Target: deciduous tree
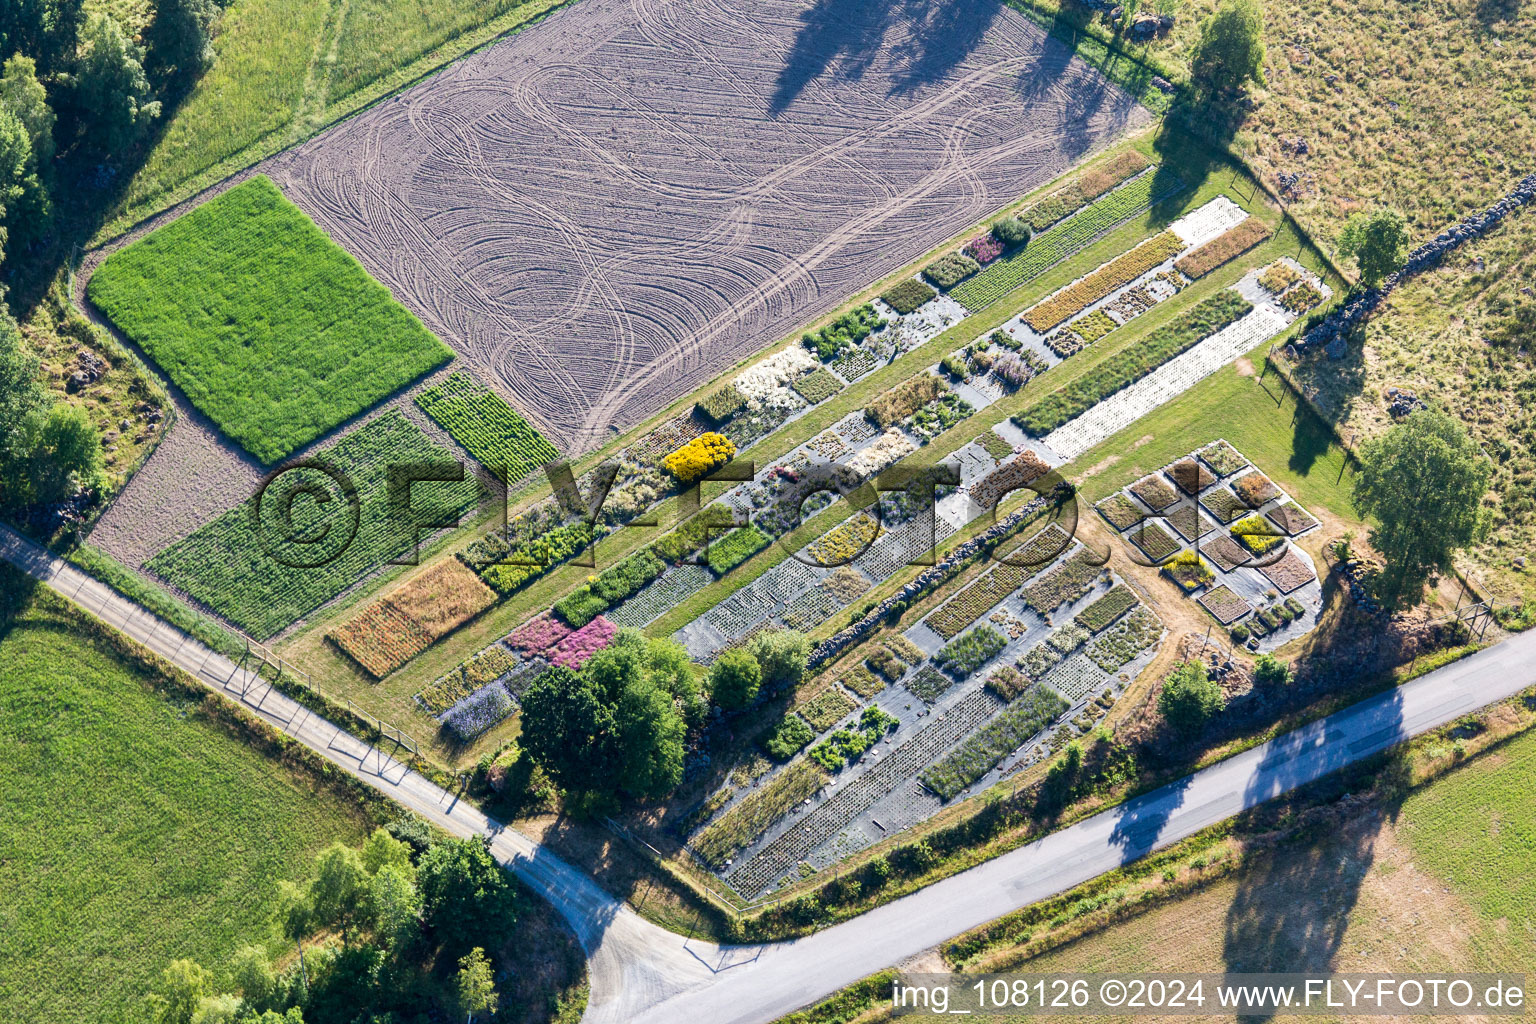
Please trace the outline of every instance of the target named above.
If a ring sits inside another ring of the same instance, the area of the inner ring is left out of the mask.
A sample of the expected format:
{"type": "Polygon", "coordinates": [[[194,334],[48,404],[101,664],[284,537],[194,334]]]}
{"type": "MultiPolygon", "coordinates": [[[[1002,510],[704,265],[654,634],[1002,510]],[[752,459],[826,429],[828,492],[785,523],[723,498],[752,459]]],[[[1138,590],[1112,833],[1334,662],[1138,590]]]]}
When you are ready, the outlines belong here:
{"type": "Polygon", "coordinates": [[[1383,279],[1400,268],[1406,260],[1409,236],[1403,215],[1394,209],[1382,208],[1369,213],[1357,213],[1350,217],[1341,233],[1338,244],[1340,254],[1354,257],[1364,283],[1372,287],[1379,285],[1383,279]]]}
{"type": "Polygon", "coordinates": [[[1263,16],[1257,0],[1227,0],[1201,25],[1201,36],[1191,60],[1191,75],[1196,82],[1210,90],[1237,89],[1250,80],[1264,84],[1262,67],[1265,55],[1263,16]]]}
{"type": "Polygon", "coordinates": [[[738,710],[745,707],[755,699],[759,692],[762,678],[762,669],[749,651],[738,648],[727,651],[718,657],[711,667],[709,678],[709,687],[713,700],[726,710],[738,710]]]}
{"type": "Polygon", "coordinates": [[[1178,666],[1165,681],[1158,702],[1159,711],[1175,730],[1185,736],[1196,736],[1225,706],[1225,699],[1218,684],[1210,678],[1203,662],[1189,661],[1178,666]]]}
{"type": "Polygon", "coordinates": [[[155,99],[142,65],[143,51],[125,36],[114,18],[104,12],[92,15],[86,26],[81,55],[76,72],[76,105],[94,119],[87,128],[86,142],[94,148],[110,154],[131,147],[139,141],[160,113],[160,103],[155,99]]]}
{"type": "Polygon", "coordinates": [[[165,75],[198,76],[213,64],[212,26],[221,10],[215,0],[155,0],[154,15],[145,33],[149,60],[165,75]]]}
{"type": "Polygon", "coordinates": [[[316,860],[316,876],[310,885],[309,900],[315,924],[340,930],[344,947],[350,947],[352,935],[358,926],[366,920],[366,909],[369,892],[369,880],[358,851],[337,841],[322,851],[316,860]]]}
{"type": "Polygon", "coordinates": [[[1421,409],[1361,449],[1361,468],[1354,482],[1353,494],[1356,510],[1372,519],[1370,542],[1386,562],[1376,581],[1377,597],[1390,608],[1417,604],[1432,571],[1449,571],[1456,551],[1485,539],[1490,519],[1482,505],[1492,468],[1460,422],[1440,413],[1421,409]]]}
{"type": "Polygon", "coordinates": [[[445,954],[453,960],[473,949],[479,936],[499,934],[516,922],[516,888],[510,876],[490,855],[488,841],[481,837],[441,841],[423,857],[418,867],[418,888],[421,895],[425,921],[445,954]]]}
{"type": "Polygon", "coordinates": [[[498,996],[495,990],[491,966],[482,948],[476,947],[459,961],[459,970],[456,980],[456,993],[459,1010],[467,1015],[467,1022],[471,1024],[476,1014],[496,1012],[498,1004],[498,996]]]}

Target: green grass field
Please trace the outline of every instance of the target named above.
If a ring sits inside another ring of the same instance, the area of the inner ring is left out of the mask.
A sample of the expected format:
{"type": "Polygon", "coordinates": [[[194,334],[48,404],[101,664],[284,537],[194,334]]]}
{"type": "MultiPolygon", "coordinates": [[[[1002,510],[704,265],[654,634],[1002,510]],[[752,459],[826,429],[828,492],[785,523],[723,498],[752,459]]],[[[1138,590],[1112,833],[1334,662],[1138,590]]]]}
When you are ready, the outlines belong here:
{"type": "Polygon", "coordinates": [[[189,956],[215,967],[238,945],[266,936],[278,879],[299,879],[318,850],[333,841],[359,842],[368,828],[360,809],[262,754],[202,715],[194,702],[171,699],[150,688],[150,674],[92,636],[82,617],[53,595],[24,598],[26,584],[7,566],[0,566],[0,592],[23,605],[12,622],[0,611],[0,808],[0,1005],[0,1018],[15,1024],[114,1021],[133,1015],[144,992],[170,959],[189,956]]]}
{"type": "MultiPolygon", "coordinates": [[[[388,494],[388,466],[451,462],[450,456],[400,413],[390,410],[318,455],[330,472],[307,468],[282,472],[269,488],[153,557],[146,567],[258,639],[263,641],[393,559],[409,555],[416,540],[413,524],[429,524],[468,510],[479,490],[472,474],[460,482],[421,481],[412,485],[410,521],[392,519],[388,494]],[[252,528],[253,504],[260,501],[260,532],[252,528]],[[311,487],[325,494],[325,503],[304,493],[311,487]],[[344,494],[345,480],[355,489],[355,503],[344,494]]],[[[422,530],[423,545],[430,534],[422,530]]]]}
{"type": "Polygon", "coordinates": [[[1485,923],[1528,938],[1536,932],[1536,734],[1525,734],[1493,753],[1479,758],[1411,796],[1403,805],[1398,830],[1413,850],[1418,866],[1444,879],[1477,910],[1485,923]]]}
{"type": "Polygon", "coordinates": [[[226,434],[266,464],[273,464],[452,357],[452,352],[262,176],[229,191],[106,259],[87,286],[90,299],[150,356],[226,434]]]}
{"type": "MultiPolygon", "coordinates": [[[[97,240],[115,235],[137,221],[257,161],[502,34],[513,31],[559,6],[564,0],[424,0],[406,5],[392,0],[234,0],[219,19],[214,40],[217,59],[175,111],[127,187],[120,210],[97,240]]],[[[147,3],[109,4],[131,37],[142,30],[149,14],[147,3]]]]}

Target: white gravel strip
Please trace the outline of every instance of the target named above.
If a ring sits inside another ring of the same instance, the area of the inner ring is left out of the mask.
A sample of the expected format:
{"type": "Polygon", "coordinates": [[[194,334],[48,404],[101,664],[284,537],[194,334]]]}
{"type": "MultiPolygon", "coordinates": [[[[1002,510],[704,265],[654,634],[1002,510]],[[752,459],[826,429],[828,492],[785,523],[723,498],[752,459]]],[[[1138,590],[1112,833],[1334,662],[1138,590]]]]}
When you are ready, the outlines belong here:
{"type": "Polygon", "coordinates": [[[1220,195],[1172,223],[1169,229],[1177,235],[1187,248],[1204,244],[1245,220],[1250,215],[1225,195],[1220,195]]]}
{"type": "Polygon", "coordinates": [[[793,345],[751,367],[738,376],[734,382],[737,389],[747,399],[767,398],[770,393],[802,372],[818,366],[819,361],[800,345],[793,345]]]}
{"type": "Polygon", "coordinates": [[[1289,325],[1291,319],[1270,308],[1257,307],[1246,316],[1167,363],[1139,381],[1107,398],[1077,418],[1046,436],[1045,445],[1064,459],[1073,459],[1182,393],[1203,379],[1289,325]]]}

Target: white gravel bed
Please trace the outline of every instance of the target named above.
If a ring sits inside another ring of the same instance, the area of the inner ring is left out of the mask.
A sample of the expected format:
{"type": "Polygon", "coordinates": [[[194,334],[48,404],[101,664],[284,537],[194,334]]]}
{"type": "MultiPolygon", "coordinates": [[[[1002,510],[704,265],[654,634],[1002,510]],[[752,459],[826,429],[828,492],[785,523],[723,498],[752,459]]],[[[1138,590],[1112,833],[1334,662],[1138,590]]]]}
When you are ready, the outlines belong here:
{"type": "Polygon", "coordinates": [[[1188,249],[1211,241],[1248,218],[1249,214],[1225,195],[1220,195],[1175,221],[1168,229],[1175,233],[1188,249]]]}

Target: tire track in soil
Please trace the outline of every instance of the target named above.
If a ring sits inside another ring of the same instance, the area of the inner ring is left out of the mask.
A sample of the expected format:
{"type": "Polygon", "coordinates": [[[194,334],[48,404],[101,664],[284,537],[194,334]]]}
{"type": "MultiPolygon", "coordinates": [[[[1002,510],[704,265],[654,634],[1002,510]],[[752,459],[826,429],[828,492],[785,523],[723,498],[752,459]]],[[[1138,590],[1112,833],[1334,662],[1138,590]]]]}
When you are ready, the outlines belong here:
{"type": "Polygon", "coordinates": [[[1049,176],[1147,115],[1089,68],[1049,51],[1056,43],[1026,19],[1002,10],[983,36],[939,47],[953,66],[913,83],[928,52],[907,14],[892,17],[879,50],[857,55],[811,76],[795,101],[775,117],[768,102],[803,29],[801,0],[585,0],[274,160],[274,178],[568,454],[586,450],[774,339],[1049,176]],[[1041,65],[1066,68],[1027,102],[1019,100],[1020,85],[1041,65]]]}

